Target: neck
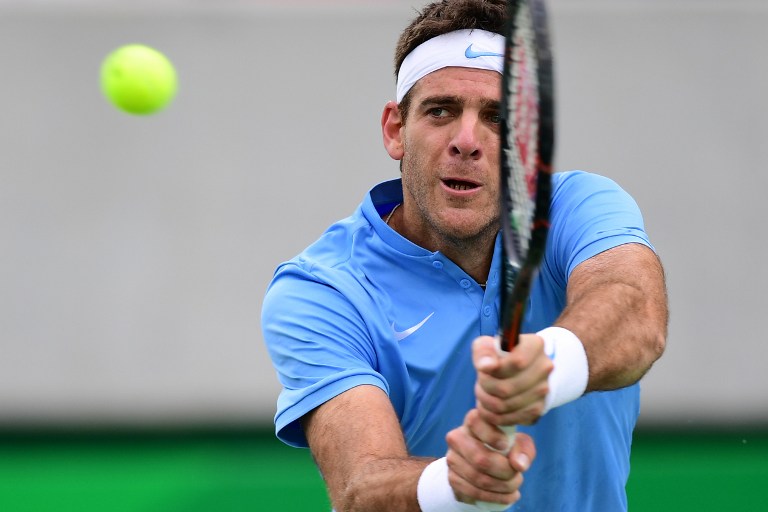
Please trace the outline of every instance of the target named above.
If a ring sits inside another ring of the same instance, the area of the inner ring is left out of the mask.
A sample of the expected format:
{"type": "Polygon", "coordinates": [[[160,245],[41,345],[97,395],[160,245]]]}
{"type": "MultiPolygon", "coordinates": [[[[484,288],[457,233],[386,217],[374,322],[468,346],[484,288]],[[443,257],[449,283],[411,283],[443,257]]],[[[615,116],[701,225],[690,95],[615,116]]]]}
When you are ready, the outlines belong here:
{"type": "Polygon", "coordinates": [[[491,264],[493,256],[493,251],[495,239],[495,234],[494,237],[487,240],[485,239],[457,244],[446,244],[439,250],[460,267],[476,281],[481,284],[485,284],[488,279],[491,264]]]}
{"type": "Polygon", "coordinates": [[[487,281],[492,260],[497,230],[495,226],[490,227],[473,236],[461,237],[442,234],[436,229],[429,227],[421,227],[415,222],[407,222],[405,208],[398,204],[384,218],[387,225],[407,239],[423,248],[435,252],[439,251],[461,268],[477,282],[484,285],[487,281]]]}

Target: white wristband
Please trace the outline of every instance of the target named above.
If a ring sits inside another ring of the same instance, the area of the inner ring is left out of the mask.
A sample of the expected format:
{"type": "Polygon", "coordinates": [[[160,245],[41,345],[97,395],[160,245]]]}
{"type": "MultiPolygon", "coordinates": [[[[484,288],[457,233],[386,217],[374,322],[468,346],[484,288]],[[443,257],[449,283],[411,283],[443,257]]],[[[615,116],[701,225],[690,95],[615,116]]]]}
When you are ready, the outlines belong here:
{"type": "Polygon", "coordinates": [[[456,500],[453,490],[448,479],[448,472],[447,459],[444,457],[434,461],[426,466],[419,479],[417,487],[417,498],[422,512],[475,512],[484,510],[473,505],[462,503],[456,500]]]}
{"type": "Polygon", "coordinates": [[[548,378],[549,392],[545,401],[545,413],[554,408],[563,405],[580,397],[584,394],[588,381],[588,362],[584,346],[576,335],[567,329],[560,327],[550,327],[536,333],[544,339],[544,351],[553,360],[554,368],[548,378]]]}

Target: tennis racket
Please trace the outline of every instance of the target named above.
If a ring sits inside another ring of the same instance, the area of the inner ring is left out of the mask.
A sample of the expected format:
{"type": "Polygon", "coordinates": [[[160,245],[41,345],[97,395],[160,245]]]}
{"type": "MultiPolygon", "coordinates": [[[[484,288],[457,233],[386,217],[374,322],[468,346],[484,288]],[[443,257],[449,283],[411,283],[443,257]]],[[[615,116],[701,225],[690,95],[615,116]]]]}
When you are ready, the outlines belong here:
{"type": "MultiPolygon", "coordinates": [[[[508,17],[505,46],[505,60],[502,81],[501,144],[502,148],[500,162],[501,184],[502,279],[500,312],[501,318],[498,339],[501,351],[510,351],[517,343],[533,279],[544,254],[549,223],[552,163],[554,144],[554,93],[552,61],[546,10],[543,0],[511,0],[508,4],[508,17]]],[[[487,510],[505,510],[507,506],[496,503],[481,502],[477,504],[487,510]]],[[[514,442],[515,426],[503,426],[512,447],[514,442]]]]}

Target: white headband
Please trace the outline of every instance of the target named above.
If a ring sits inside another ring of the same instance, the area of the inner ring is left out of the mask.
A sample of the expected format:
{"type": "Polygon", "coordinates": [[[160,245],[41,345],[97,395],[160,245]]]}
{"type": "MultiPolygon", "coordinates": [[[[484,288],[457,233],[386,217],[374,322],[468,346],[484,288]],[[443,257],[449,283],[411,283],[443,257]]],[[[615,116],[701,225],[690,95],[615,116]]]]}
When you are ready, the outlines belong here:
{"type": "Polygon", "coordinates": [[[446,67],[460,67],[484,69],[503,73],[504,36],[484,30],[460,30],[440,35],[428,40],[417,47],[405,57],[398,74],[397,85],[397,103],[401,102],[403,98],[418,80],[430,73],[446,67]]]}

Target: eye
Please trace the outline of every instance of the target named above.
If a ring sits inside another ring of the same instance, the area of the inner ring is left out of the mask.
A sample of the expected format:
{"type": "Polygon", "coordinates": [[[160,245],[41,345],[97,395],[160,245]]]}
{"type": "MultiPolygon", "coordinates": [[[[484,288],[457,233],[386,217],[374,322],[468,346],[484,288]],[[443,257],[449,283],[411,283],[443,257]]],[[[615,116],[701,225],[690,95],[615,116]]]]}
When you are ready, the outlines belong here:
{"type": "Polygon", "coordinates": [[[490,112],[486,117],[489,123],[499,125],[501,122],[500,112],[490,112]]]}
{"type": "Polygon", "coordinates": [[[442,107],[433,107],[435,108],[430,108],[427,112],[428,115],[435,118],[444,118],[449,116],[450,112],[446,108],[442,107]]]}

